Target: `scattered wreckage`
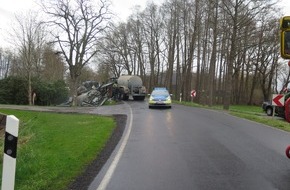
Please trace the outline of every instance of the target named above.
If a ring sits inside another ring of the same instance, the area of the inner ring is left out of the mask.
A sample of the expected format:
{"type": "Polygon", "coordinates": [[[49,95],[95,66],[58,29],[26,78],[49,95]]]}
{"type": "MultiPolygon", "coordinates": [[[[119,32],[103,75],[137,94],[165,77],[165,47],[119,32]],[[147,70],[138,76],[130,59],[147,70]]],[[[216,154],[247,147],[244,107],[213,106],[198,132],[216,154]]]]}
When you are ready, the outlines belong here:
{"type": "Polygon", "coordinates": [[[78,90],[78,95],[76,98],[76,105],[79,106],[99,106],[103,105],[106,101],[112,97],[111,93],[114,82],[112,82],[102,85],[97,85],[97,86],[94,84],[99,84],[94,81],[87,81],[89,82],[85,82],[78,90]]]}
{"type": "MultiPolygon", "coordinates": [[[[123,100],[128,100],[130,95],[135,100],[144,100],[146,95],[146,89],[143,85],[142,79],[138,76],[128,75],[123,75],[118,78],[111,78],[109,82],[105,84],[100,84],[95,81],[87,81],[82,84],[77,90],[76,105],[79,106],[102,106],[107,100],[112,99],[116,101],[123,100]]],[[[62,106],[71,106],[73,101],[71,97],[67,102],[60,105],[62,106]]]]}

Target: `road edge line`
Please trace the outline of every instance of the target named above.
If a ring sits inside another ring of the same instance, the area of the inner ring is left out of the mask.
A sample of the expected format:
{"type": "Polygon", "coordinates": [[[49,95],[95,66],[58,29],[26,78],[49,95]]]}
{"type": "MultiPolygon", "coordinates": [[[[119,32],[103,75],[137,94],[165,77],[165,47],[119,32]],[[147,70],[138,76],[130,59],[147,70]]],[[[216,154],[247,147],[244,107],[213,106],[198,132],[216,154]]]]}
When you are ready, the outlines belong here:
{"type": "Polygon", "coordinates": [[[128,128],[124,137],[124,139],[121,144],[120,147],[106,173],[96,190],[105,190],[111,179],[113,174],[124,151],[125,147],[126,146],[131,132],[132,126],[133,117],[132,110],[131,106],[129,106],[130,110],[130,118],[128,128]]]}

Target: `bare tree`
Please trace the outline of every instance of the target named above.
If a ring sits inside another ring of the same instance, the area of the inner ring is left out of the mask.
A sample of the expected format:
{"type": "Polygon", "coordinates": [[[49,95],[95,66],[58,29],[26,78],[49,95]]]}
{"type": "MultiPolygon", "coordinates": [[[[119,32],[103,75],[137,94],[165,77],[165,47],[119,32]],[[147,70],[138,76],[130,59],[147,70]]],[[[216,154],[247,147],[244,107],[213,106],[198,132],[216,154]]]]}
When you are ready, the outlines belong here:
{"type": "Polygon", "coordinates": [[[115,26],[113,31],[111,31],[106,34],[106,38],[103,42],[103,55],[106,55],[106,60],[103,60],[102,63],[106,62],[110,64],[112,69],[112,72],[117,74],[117,73],[119,74],[114,76],[119,76],[120,72],[119,73],[120,69],[121,68],[126,71],[128,75],[132,75],[134,66],[132,58],[133,56],[131,44],[129,40],[129,36],[131,35],[131,31],[128,28],[128,24],[124,23],[120,23],[119,25],[115,26]]]}
{"type": "Polygon", "coordinates": [[[269,7],[271,2],[264,0],[258,0],[254,2],[250,0],[221,0],[221,7],[224,12],[227,16],[227,21],[230,27],[231,33],[230,42],[229,55],[227,58],[227,72],[226,77],[227,85],[225,86],[224,103],[223,108],[228,111],[232,98],[233,81],[234,69],[234,63],[236,59],[236,55],[238,51],[239,35],[239,30],[249,24],[252,20],[256,18],[259,13],[267,11],[269,7]]]}
{"type": "Polygon", "coordinates": [[[216,64],[217,50],[218,26],[218,0],[211,2],[209,6],[210,6],[210,11],[211,9],[213,13],[211,21],[213,37],[212,48],[212,52],[209,65],[209,70],[208,89],[208,97],[209,95],[208,105],[211,106],[213,105],[214,96],[215,78],[216,64]]]}
{"type": "Polygon", "coordinates": [[[26,79],[28,83],[28,99],[29,105],[32,105],[32,85],[31,81],[33,76],[37,75],[40,71],[41,59],[43,47],[45,43],[45,31],[41,22],[37,20],[37,13],[30,12],[26,15],[20,15],[16,17],[17,24],[13,27],[13,31],[12,35],[14,38],[14,44],[19,54],[20,61],[18,61],[19,65],[18,66],[18,70],[20,69],[22,74],[26,79]]]}
{"type": "MultiPolygon", "coordinates": [[[[281,62],[282,63],[278,63],[275,72],[276,80],[273,80],[276,82],[275,87],[276,85],[276,90],[275,88],[274,93],[280,93],[284,91],[285,89],[289,89],[290,77],[290,66],[288,64],[281,62]],[[278,87],[278,83],[279,82],[282,84],[279,89],[278,87]]],[[[270,98],[269,96],[268,98],[270,98]]]]}
{"type": "Polygon", "coordinates": [[[260,76],[260,84],[263,95],[263,99],[265,100],[269,100],[270,96],[272,93],[271,91],[275,73],[276,67],[278,67],[279,49],[278,40],[279,42],[279,36],[275,34],[279,33],[278,32],[278,28],[274,26],[276,26],[276,20],[274,20],[268,19],[266,26],[261,26],[262,30],[263,42],[261,48],[261,55],[259,60],[258,69],[260,76]]]}
{"type": "Polygon", "coordinates": [[[7,78],[8,76],[8,75],[12,61],[13,61],[13,56],[12,52],[8,50],[4,50],[0,48],[0,79],[7,78]]]}
{"type": "MultiPolygon", "coordinates": [[[[180,7],[181,1],[177,0],[171,0],[163,7],[162,12],[167,16],[164,16],[165,29],[166,33],[165,44],[165,52],[166,56],[165,65],[164,72],[165,70],[164,86],[165,86],[170,90],[168,91],[172,91],[172,84],[173,76],[174,64],[176,53],[177,46],[176,42],[178,41],[178,32],[181,26],[179,21],[180,13],[181,15],[180,9],[181,11],[180,7]]],[[[158,70],[163,70],[162,68],[158,70]]]]}
{"type": "Polygon", "coordinates": [[[105,0],[98,0],[97,6],[93,0],[56,0],[52,1],[47,1],[43,6],[44,11],[51,19],[48,24],[56,29],[51,33],[55,38],[65,60],[68,65],[70,73],[70,90],[73,97],[77,94],[77,87],[80,81],[78,80],[84,66],[88,64],[92,58],[96,55],[98,51],[97,47],[103,32],[105,31],[108,26],[108,22],[106,22],[110,17],[108,6],[109,6],[105,0]]]}
{"type": "Polygon", "coordinates": [[[46,80],[47,81],[52,81],[63,80],[67,69],[63,60],[59,52],[56,52],[51,44],[44,46],[44,48],[42,58],[42,69],[40,74],[41,74],[42,79],[46,80]]]}
{"type": "MultiPolygon", "coordinates": [[[[139,51],[138,53],[138,56],[140,56],[140,60],[142,63],[144,62],[143,57],[148,58],[150,74],[148,83],[148,89],[152,89],[154,86],[158,85],[162,85],[162,75],[160,72],[161,66],[160,68],[161,62],[161,55],[162,49],[161,51],[162,38],[161,33],[162,35],[162,24],[163,26],[162,18],[159,12],[158,8],[156,4],[152,3],[153,4],[148,5],[144,12],[141,16],[142,21],[141,25],[144,29],[144,33],[141,37],[142,33],[135,36],[138,37],[138,46],[137,44],[138,50],[143,50],[143,54],[149,55],[147,57],[143,56],[142,59],[139,51]],[[146,42],[146,43],[145,47],[142,47],[143,42],[142,41],[142,37],[144,38],[146,42]],[[144,51],[147,50],[146,52],[144,51]]],[[[146,68],[145,65],[144,68],[146,68]]]]}

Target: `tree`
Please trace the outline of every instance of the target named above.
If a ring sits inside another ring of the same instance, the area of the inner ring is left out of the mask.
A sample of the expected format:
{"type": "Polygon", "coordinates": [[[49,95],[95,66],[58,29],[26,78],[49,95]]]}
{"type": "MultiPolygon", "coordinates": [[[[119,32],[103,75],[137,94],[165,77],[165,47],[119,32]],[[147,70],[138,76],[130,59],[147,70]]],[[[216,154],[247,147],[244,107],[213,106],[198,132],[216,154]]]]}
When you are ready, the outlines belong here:
{"type": "MultiPolygon", "coordinates": [[[[288,64],[283,63],[279,63],[277,67],[275,73],[276,71],[276,78],[275,82],[278,83],[279,79],[282,84],[282,88],[278,89],[276,88],[274,92],[275,93],[282,93],[285,89],[289,89],[288,84],[289,86],[290,80],[290,68],[288,64]]],[[[278,87],[278,84],[275,85],[278,87]]],[[[268,98],[270,98],[269,96],[268,98]]]]}
{"type": "Polygon", "coordinates": [[[226,78],[227,84],[225,88],[224,100],[223,109],[228,110],[232,99],[233,80],[234,68],[234,64],[236,60],[237,56],[238,48],[237,44],[239,43],[240,38],[239,34],[239,30],[246,26],[262,12],[268,11],[271,3],[267,0],[258,0],[254,2],[251,0],[221,0],[221,7],[223,11],[226,16],[230,31],[230,41],[229,54],[227,58],[226,78]]]}
{"type": "Polygon", "coordinates": [[[55,30],[51,32],[54,37],[67,64],[70,72],[70,86],[71,96],[74,97],[77,93],[77,88],[79,84],[79,77],[81,74],[83,67],[89,63],[92,58],[96,55],[98,51],[97,46],[102,34],[108,26],[108,22],[105,22],[110,18],[109,15],[108,6],[105,0],[99,0],[97,5],[91,0],[75,0],[71,1],[67,0],[56,0],[52,1],[47,1],[43,6],[44,12],[52,19],[47,22],[49,26],[55,27],[55,30]]]}
{"type": "Polygon", "coordinates": [[[147,7],[144,11],[140,16],[136,16],[138,19],[135,21],[136,25],[134,34],[136,41],[136,49],[138,50],[137,55],[138,53],[139,67],[144,69],[142,69],[141,75],[147,72],[146,71],[145,59],[147,58],[149,65],[148,71],[150,71],[148,84],[148,89],[152,89],[157,84],[162,86],[164,84],[160,66],[162,57],[161,53],[162,53],[161,47],[162,41],[162,27],[164,24],[159,10],[156,4],[152,3],[147,6],[147,7]]]}
{"type": "MultiPolygon", "coordinates": [[[[263,95],[263,99],[265,100],[269,100],[272,93],[272,86],[274,78],[276,68],[278,67],[279,49],[279,46],[277,42],[279,41],[279,36],[275,34],[279,33],[278,32],[278,27],[274,27],[276,26],[276,20],[271,20],[273,19],[268,18],[267,22],[262,24],[261,28],[261,32],[262,34],[260,35],[263,41],[261,47],[258,48],[261,49],[260,57],[258,61],[259,62],[257,71],[258,69],[260,80],[260,84],[263,95]]],[[[266,16],[263,18],[267,18],[266,16]]]]}
{"type": "Polygon", "coordinates": [[[27,81],[27,94],[29,105],[32,105],[32,85],[31,81],[33,76],[40,74],[40,69],[42,52],[45,42],[46,44],[45,37],[45,32],[44,27],[38,19],[37,13],[29,12],[26,16],[20,15],[16,16],[16,20],[17,24],[13,29],[13,34],[12,34],[15,38],[14,43],[19,55],[18,66],[18,70],[19,68],[27,81]]]}
{"type": "Polygon", "coordinates": [[[190,90],[194,88],[197,92],[197,96],[194,101],[210,105],[224,103],[224,109],[229,109],[230,104],[235,104],[262,101],[262,94],[268,95],[273,81],[273,74],[276,68],[278,35],[275,31],[279,11],[274,11],[275,4],[268,0],[211,0],[207,1],[197,0],[169,0],[164,2],[160,8],[152,3],[147,5],[144,11],[138,11],[129,17],[127,23],[122,23],[113,28],[107,35],[103,45],[103,56],[98,58],[105,65],[101,70],[109,69],[107,73],[118,75],[124,71],[130,74],[144,75],[146,88],[149,89],[155,86],[165,86],[178,98],[180,94],[183,100],[190,100],[190,90]]]}
{"type": "Polygon", "coordinates": [[[208,105],[211,106],[213,105],[213,101],[215,96],[214,94],[215,80],[216,62],[217,53],[217,49],[218,27],[218,0],[214,0],[216,1],[211,2],[209,6],[210,6],[210,11],[211,9],[213,13],[211,21],[213,37],[212,47],[212,51],[210,60],[209,71],[208,90],[208,97],[209,95],[208,105]]]}
{"type": "Polygon", "coordinates": [[[59,80],[63,80],[67,69],[60,53],[54,50],[52,45],[50,44],[44,47],[42,58],[42,63],[41,78],[44,80],[53,82],[59,80]]]}
{"type": "Polygon", "coordinates": [[[0,79],[5,78],[7,78],[9,73],[10,67],[13,60],[13,56],[12,52],[8,50],[4,50],[0,48],[0,79]]]}

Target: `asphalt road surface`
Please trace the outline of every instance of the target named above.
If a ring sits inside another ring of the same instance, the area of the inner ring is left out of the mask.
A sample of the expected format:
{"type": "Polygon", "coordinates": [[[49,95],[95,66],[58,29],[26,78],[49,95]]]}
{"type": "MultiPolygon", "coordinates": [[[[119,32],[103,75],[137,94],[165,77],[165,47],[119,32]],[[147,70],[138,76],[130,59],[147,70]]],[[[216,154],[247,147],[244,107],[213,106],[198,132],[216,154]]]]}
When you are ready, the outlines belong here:
{"type": "MultiPolygon", "coordinates": [[[[275,189],[284,190],[290,190],[290,161],[285,155],[285,149],[290,143],[290,133],[271,128],[264,125],[231,116],[226,113],[198,108],[188,107],[174,104],[171,109],[148,109],[147,101],[141,102],[128,101],[127,103],[114,106],[105,106],[97,108],[66,108],[61,110],[69,112],[81,112],[107,115],[120,113],[127,114],[127,124],[122,138],[107,162],[91,184],[88,190],[216,190],[271,190],[275,189]]],[[[40,107],[40,111],[59,111],[60,108],[50,107],[46,108],[40,107]]],[[[23,105],[20,109],[26,109],[23,105]]]]}
{"type": "Polygon", "coordinates": [[[103,189],[112,190],[224,190],[257,190],[290,189],[290,160],[285,157],[285,149],[290,143],[290,133],[271,128],[267,126],[228,115],[227,113],[178,105],[173,105],[171,109],[148,109],[146,102],[137,102],[129,101],[123,111],[129,115],[126,128],[122,138],[111,157],[90,186],[88,190],[99,190],[103,189]]]}

